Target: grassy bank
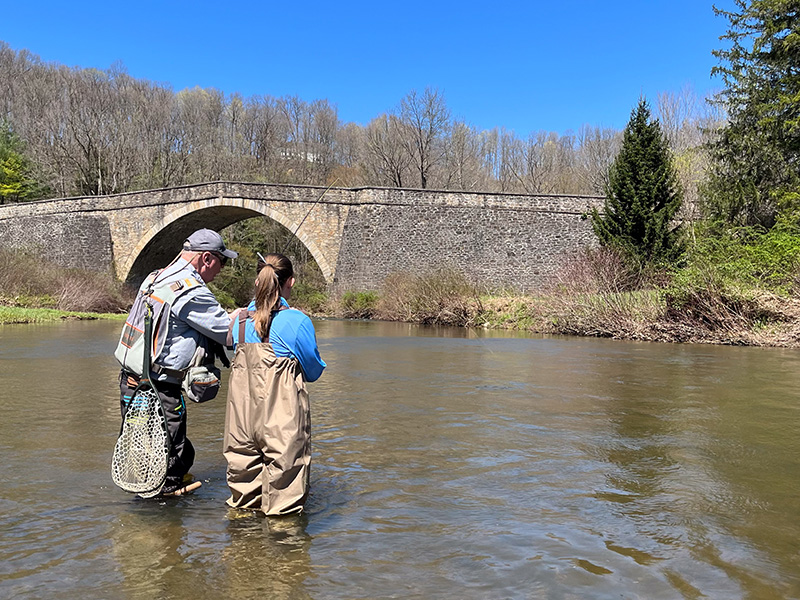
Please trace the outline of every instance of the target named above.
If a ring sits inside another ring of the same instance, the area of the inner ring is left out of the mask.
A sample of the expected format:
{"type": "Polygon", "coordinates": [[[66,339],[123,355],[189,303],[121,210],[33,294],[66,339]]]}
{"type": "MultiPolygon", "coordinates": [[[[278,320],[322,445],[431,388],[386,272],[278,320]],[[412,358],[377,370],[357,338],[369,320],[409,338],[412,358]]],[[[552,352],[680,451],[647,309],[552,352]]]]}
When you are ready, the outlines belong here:
{"type": "Polygon", "coordinates": [[[132,292],[121,283],[115,280],[111,274],[64,268],[46,261],[43,257],[33,253],[16,251],[0,246],[0,306],[36,309],[53,309],[69,312],[109,313],[126,312],[132,301],[132,292]]]}
{"type": "Polygon", "coordinates": [[[63,268],[48,262],[36,254],[11,250],[0,246],[0,324],[53,322],[68,319],[123,319],[131,298],[131,293],[108,273],[99,273],[63,268]]]}
{"type": "Polygon", "coordinates": [[[676,311],[671,308],[662,290],[651,290],[646,292],[590,295],[580,298],[565,299],[557,297],[489,297],[482,300],[483,309],[475,318],[483,327],[525,330],[531,332],[659,342],[789,347],[800,347],[800,301],[767,295],[759,299],[752,307],[763,313],[761,318],[750,318],[735,309],[725,308],[726,315],[724,319],[712,323],[701,311],[676,311]]]}
{"type": "Polygon", "coordinates": [[[455,304],[444,303],[423,313],[402,315],[382,310],[380,298],[372,310],[361,308],[354,313],[345,308],[333,309],[329,315],[347,318],[365,318],[426,324],[518,330],[546,334],[569,335],[658,342],[790,347],[800,347],[800,300],[784,298],[766,294],[754,301],[749,308],[750,316],[710,298],[706,306],[698,310],[677,311],[671,307],[662,289],[645,291],[589,294],[566,296],[556,293],[547,295],[527,296],[506,294],[463,297],[455,304]],[[708,319],[711,310],[722,318],[708,319]]]}
{"type": "Polygon", "coordinates": [[[55,309],[39,308],[28,308],[8,306],[0,306],[0,325],[7,324],[39,323],[69,320],[92,320],[101,319],[124,320],[127,315],[120,313],[101,313],[85,312],[63,311],[55,309]]]}

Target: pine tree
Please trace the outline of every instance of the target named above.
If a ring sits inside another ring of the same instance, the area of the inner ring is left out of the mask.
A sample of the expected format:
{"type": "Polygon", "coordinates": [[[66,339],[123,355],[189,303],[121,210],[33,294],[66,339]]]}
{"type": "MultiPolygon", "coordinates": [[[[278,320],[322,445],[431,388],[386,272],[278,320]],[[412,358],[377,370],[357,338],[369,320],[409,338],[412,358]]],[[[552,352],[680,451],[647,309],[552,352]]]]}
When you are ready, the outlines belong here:
{"type": "Polygon", "coordinates": [[[735,0],[736,11],[725,11],[715,8],[716,14],[728,18],[730,28],[721,39],[729,41],[731,47],[713,52],[721,63],[711,71],[722,77],[725,87],[715,100],[728,113],[728,121],[720,131],[719,139],[712,147],[712,162],[709,179],[704,195],[704,206],[709,217],[737,225],[760,225],[771,228],[781,208],[796,209],[800,198],[800,176],[797,169],[800,164],[800,2],[796,0],[735,0]]]}
{"type": "Polygon", "coordinates": [[[593,229],[602,245],[618,248],[641,266],[676,262],[683,250],[680,228],[673,221],[682,201],[682,196],[666,138],[663,134],[658,120],[653,120],[647,103],[642,97],[625,129],[620,151],[609,170],[609,178],[603,212],[593,209],[591,216],[593,229]]]}

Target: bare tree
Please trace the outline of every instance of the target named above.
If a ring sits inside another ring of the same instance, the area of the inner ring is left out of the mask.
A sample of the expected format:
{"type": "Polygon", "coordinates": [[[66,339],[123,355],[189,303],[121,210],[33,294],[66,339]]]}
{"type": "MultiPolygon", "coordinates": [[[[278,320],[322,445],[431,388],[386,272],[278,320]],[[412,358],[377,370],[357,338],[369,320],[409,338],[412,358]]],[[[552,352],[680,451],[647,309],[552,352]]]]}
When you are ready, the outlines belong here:
{"type": "Polygon", "coordinates": [[[500,130],[497,140],[498,170],[497,173],[498,187],[498,191],[503,192],[515,192],[519,190],[518,181],[516,174],[518,169],[516,162],[520,154],[518,147],[520,142],[514,133],[504,130],[500,130]]]}
{"type": "Polygon", "coordinates": [[[24,108],[24,104],[17,101],[17,98],[23,94],[28,79],[28,74],[39,65],[39,59],[24,50],[17,53],[4,42],[0,41],[0,120],[10,123],[16,121],[17,109],[24,108]]]}
{"type": "Polygon", "coordinates": [[[699,217],[699,186],[706,173],[709,159],[707,145],[722,119],[712,104],[705,100],[700,100],[690,87],[684,87],[679,93],[668,92],[660,93],[657,98],[656,113],[673,154],[674,163],[684,195],[681,213],[684,218],[693,220],[699,217]]]}
{"type": "Polygon", "coordinates": [[[357,186],[366,184],[368,180],[362,164],[362,158],[366,152],[366,130],[355,123],[348,123],[339,127],[336,133],[335,152],[334,162],[335,166],[331,174],[331,179],[341,186],[357,186]]]}
{"type": "Polygon", "coordinates": [[[552,177],[553,162],[552,157],[552,150],[547,146],[554,143],[551,135],[541,131],[529,136],[527,140],[521,140],[513,135],[508,143],[507,166],[516,183],[515,188],[528,194],[543,193],[550,191],[549,181],[552,177]]]}
{"type": "Polygon", "coordinates": [[[187,156],[186,183],[194,183],[206,180],[218,180],[223,178],[224,166],[222,159],[225,143],[222,129],[224,109],[224,97],[220,90],[196,88],[181,90],[177,95],[175,123],[178,132],[176,146],[177,151],[187,156]]]}
{"type": "Polygon", "coordinates": [[[403,133],[402,125],[397,116],[385,114],[369,122],[366,133],[366,152],[364,159],[367,172],[373,177],[376,184],[403,187],[411,161],[411,156],[404,150],[402,137],[403,133]]]}
{"type": "Polygon", "coordinates": [[[106,194],[129,189],[133,176],[133,127],[128,116],[130,112],[129,76],[121,70],[113,68],[107,72],[88,69],[77,71],[61,68],[59,72],[65,93],[61,97],[63,135],[57,137],[55,147],[60,154],[60,159],[72,164],[78,192],[84,194],[106,194]]]}
{"type": "Polygon", "coordinates": [[[311,132],[310,141],[313,154],[312,169],[314,183],[322,184],[327,182],[330,173],[334,165],[336,138],[339,125],[337,110],[325,100],[317,100],[310,105],[311,123],[311,132]]]}
{"type": "Polygon", "coordinates": [[[278,151],[287,167],[284,172],[286,181],[321,184],[325,182],[332,167],[336,135],[339,125],[337,111],[325,100],[318,100],[309,104],[296,97],[287,97],[278,100],[277,105],[283,122],[285,135],[283,145],[278,151]]]}
{"type": "Polygon", "coordinates": [[[188,166],[188,153],[182,150],[180,131],[176,118],[177,104],[175,95],[171,89],[146,82],[137,82],[137,95],[135,103],[130,110],[131,121],[137,125],[137,139],[136,152],[138,163],[137,188],[156,188],[173,186],[183,183],[188,166]]]}
{"type": "Polygon", "coordinates": [[[618,152],[621,141],[621,132],[610,128],[593,127],[585,125],[579,129],[577,137],[576,163],[575,167],[578,178],[581,183],[582,192],[588,194],[604,194],[608,184],[608,171],[614,159],[618,152]]]}
{"type": "Polygon", "coordinates": [[[452,124],[448,137],[445,141],[445,168],[446,176],[442,182],[442,188],[447,189],[457,189],[464,190],[487,189],[488,180],[486,171],[482,165],[483,145],[484,140],[480,134],[464,122],[458,121],[452,124]]]}
{"type": "Polygon", "coordinates": [[[428,182],[432,169],[440,163],[444,156],[444,150],[441,138],[449,126],[450,114],[442,94],[437,90],[427,88],[421,96],[415,91],[410,92],[400,103],[400,119],[403,126],[402,144],[409,156],[412,164],[419,176],[420,187],[424,189],[428,187],[428,182]]]}
{"type": "Polygon", "coordinates": [[[270,97],[262,96],[252,97],[249,103],[249,110],[251,114],[252,128],[250,153],[255,159],[255,177],[270,181],[281,181],[280,175],[284,162],[280,154],[280,149],[285,146],[287,136],[282,116],[276,100],[270,97]]]}

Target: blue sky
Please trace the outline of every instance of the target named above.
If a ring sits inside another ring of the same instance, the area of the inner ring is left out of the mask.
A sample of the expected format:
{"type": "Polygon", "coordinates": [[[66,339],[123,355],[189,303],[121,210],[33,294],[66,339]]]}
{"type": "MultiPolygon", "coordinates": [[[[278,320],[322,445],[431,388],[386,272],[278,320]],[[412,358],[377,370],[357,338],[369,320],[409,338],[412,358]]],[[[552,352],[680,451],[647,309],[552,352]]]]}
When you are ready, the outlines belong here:
{"type": "MultiPolygon", "coordinates": [[[[453,116],[481,129],[503,127],[524,136],[539,129],[561,133],[587,125],[623,128],[641,93],[653,103],[660,92],[679,92],[688,86],[700,97],[722,85],[709,74],[716,61],[710,51],[720,47],[727,20],[714,16],[711,3],[704,0],[556,0],[537,2],[408,0],[401,2],[235,2],[181,1],[99,2],[27,0],[5,3],[0,22],[0,39],[16,50],[27,49],[48,62],[105,69],[119,60],[132,76],[171,85],[175,91],[195,86],[216,88],[228,94],[284,96],[295,95],[306,101],[325,98],[337,107],[340,119],[364,124],[381,113],[394,109],[410,90],[440,89],[453,116]]],[[[719,8],[731,8],[734,0],[716,0],[719,8]]]]}

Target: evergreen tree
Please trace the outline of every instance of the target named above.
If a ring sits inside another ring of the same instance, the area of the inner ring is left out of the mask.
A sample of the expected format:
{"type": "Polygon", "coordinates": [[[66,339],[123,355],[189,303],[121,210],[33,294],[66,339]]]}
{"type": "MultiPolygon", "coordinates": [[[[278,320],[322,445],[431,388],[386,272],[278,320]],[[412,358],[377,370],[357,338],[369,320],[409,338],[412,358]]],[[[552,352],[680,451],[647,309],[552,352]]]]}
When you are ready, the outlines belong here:
{"type": "Polygon", "coordinates": [[[37,195],[37,186],[35,181],[31,176],[31,165],[22,152],[22,144],[7,123],[0,122],[0,204],[22,201],[32,199],[37,195]]]}
{"type": "Polygon", "coordinates": [[[609,178],[603,212],[593,209],[591,214],[593,229],[601,244],[618,248],[641,266],[651,264],[676,261],[683,250],[681,232],[673,220],[683,200],[666,138],[663,134],[658,120],[652,120],[647,102],[642,97],[625,129],[620,151],[609,170],[609,178]]]}
{"type": "Polygon", "coordinates": [[[752,225],[773,226],[780,208],[796,209],[800,199],[800,176],[797,169],[800,164],[800,2],[796,0],[735,0],[736,10],[729,12],[714,8],[716,13],[729,19],[729,29],[721,39],[730,41],[730,48],[713,52],[721,63],[711,72],[722,76],[726,88],[714,100],[728,113],[728,122],[720,131],[718,140],[712,146],[712,164],[704,196],[704,207],[709,217],[737,225],[752,225]]]}

